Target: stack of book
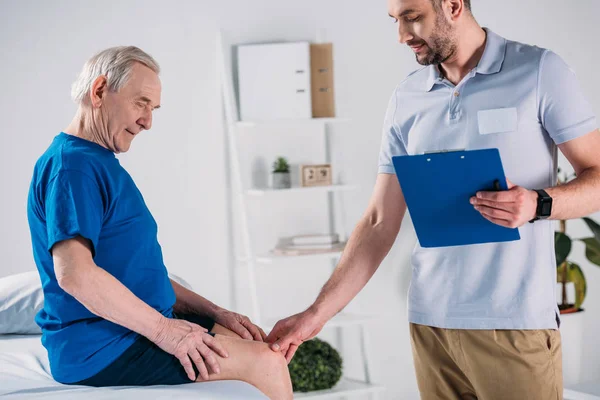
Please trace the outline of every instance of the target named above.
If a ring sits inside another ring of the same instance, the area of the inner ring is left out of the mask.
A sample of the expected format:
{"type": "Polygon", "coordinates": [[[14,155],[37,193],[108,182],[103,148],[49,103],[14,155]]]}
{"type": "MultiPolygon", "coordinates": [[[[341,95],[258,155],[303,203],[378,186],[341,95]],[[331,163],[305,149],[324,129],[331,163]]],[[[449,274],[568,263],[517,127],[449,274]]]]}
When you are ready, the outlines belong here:
{"type": "Polygon", "coordinates": [[[338,252],[342,251],[345,245],[345,242],[340,242],[338,234],[317,234],[313,235],[304,235],[282,238],[279,241],[276,248],[271,251],[277,255],[305,255],[338,252]]]}

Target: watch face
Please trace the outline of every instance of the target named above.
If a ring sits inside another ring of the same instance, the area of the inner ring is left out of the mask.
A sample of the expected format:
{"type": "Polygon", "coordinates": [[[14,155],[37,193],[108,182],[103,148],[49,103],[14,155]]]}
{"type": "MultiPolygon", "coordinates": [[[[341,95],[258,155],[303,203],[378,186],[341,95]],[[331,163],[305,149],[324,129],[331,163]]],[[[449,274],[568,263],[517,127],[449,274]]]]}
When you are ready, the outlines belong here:
{"type": "Polygon", "coordinates": [[[552,210],[552,203],[543,203],[542,206],[542,214],[543,216],[547,216],[549,217],[552,210]]]}
{"type": "Polygon", "coordinates": [[[542,202],[541,212],[541,216],[545,217],[549,217],[551,215],[551,211],[552,201],[546,201],[546,200],[542,202]]]}

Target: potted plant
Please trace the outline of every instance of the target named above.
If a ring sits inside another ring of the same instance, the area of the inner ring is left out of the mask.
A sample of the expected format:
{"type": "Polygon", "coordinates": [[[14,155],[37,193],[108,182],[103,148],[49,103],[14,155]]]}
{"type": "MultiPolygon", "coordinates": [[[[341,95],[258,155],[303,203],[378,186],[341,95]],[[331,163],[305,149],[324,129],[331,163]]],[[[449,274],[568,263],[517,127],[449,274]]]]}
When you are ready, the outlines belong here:
{"type": "Polygon", "coordinates": [[[291,186],[290,166],[285,157],[278,157],[273,164],[273,189],[283,189],[290,188],[291,186]]]}
{"type": "MultiPolygon", "coordinates": [[[[579,265],[568,259],[572,249],[573,239],[566,234],[567,221],[561,220],[559,224],[559,229],[555,234],[555,251],[557,267],[557,282],[560,286],[561,292],[558,308],[562,316],[560,325],[562,344],[564,385],[576,385],[580,377],[581,363],[583,352],[582,340],[583,336],[583,310],[582,306],[587,292],[587,285],[584,273],[579,265]],[[571,283],[574,288],[574,298],[570,300],[567,294],[567,287],[571,283]]],[[[574,239],[584,243],[586,248],[585,253],[587,259],[592,263],[600,266],[600,225],[590,218],[584,217],[583,220],[593,233],[592,237],[574,239]]],[[[564,184],[576,175],[559,177],[558,184],[564,184]]],[[[558,169],[559,175],[562,171],[558,169]]]]}
{"type": "MultiPolygon", "coordinates": [[[[557,280],[561,285],[561,299],[559,305],[559,309],[562,314],[572,313],[576,312],[583,311],[581,307],[586,296],[587,286],[584,274],[579,265],[569,260],[568,257],[571,251],[573,240],[566,234],[566,220],[561,220],[559,231],[555,232],[555,251],[557,267],[557,280]],[[575,297],[571,304],[567,297],[567,284],[573,283],[575,290],[575,297]]],[[[584,216],[583,220],[591,230],[594,236],[577,240],[583,242],[586,247],[585,257],[592,263],[600,266],[600,226],[597,222],[590,218],[584,216]]],[[[574,173],[572,176],[559,179],[558,184],[566,183],[569,179],[575,177],[574,173]]]]}

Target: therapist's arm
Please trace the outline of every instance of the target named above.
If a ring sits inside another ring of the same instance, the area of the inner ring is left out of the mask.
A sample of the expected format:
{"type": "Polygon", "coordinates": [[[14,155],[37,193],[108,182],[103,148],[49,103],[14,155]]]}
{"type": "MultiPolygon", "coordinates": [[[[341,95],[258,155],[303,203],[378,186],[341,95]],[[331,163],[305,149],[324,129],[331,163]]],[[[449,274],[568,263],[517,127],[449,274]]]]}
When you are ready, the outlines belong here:
{"type": "MultiPolygon", "coordinates": [[[[573,167],[577,176],[574,180],[562,185],[547,188],[543,188],[553,200],[552,211],[550,219],[557,220],[573,219],[586,216],[600,210],[600,130],[594,130],[588,134],[561,144],[558,147],[573,167]]],[[[481,192],[471,199],[473,206],[487,219],[499,225],[512,228],[520,227],[536,216],[537,202],[538,193],[531,189],[541,189],[539,188],[525,188],[509,183],[509,190],[500,192],[481,192]]]]}
{"type": "Polygon", "coordinates": [[[283,352],[289,362],[300,344],[318,334],[326,322],[346,306],[369,281],[391,248],[398,234],[406,209],[406,204],[396,176],[392,174],[379,174],[376,181],[374,192],[367,209],[355,228],[347,244],[340,261],[334,272],[322,289],[314,304],[304,312],[278,322],[267,338],[273,350],[283,352]]]}
{"type": "Polygon", "coordinates": [[[578,218],[589,215],[600,210],[600,130],[596,130],[586,135],[559,145],[559,150],[563,153],[574,169],[577,177],[566,184],[553,187],[546,190],[553,199],[551,219],[562,220],[578,218]]]}

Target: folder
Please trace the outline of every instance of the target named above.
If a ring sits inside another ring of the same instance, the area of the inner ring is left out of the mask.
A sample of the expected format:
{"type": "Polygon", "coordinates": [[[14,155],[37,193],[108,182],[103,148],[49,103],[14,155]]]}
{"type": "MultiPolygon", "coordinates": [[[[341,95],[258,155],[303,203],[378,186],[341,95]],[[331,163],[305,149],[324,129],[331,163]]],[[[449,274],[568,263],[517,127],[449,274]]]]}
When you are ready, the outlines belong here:
{"type": "Polygon", "coordinates": [[[425,248],[468,245],[519,240],[520,236],[517,228],[507,228],[493,223],[482,216],[470,203],[470,198],[480,191],[507,190],[506,180],[498,148],[463,151],[446,151],[419,155],[393,156],[392,160],[420,245],[425,248]]]}
{"type": "Polygon", "coordinates": [[[312,117],[310,61],[310,42],[288,42],[284,43],[251,44],[237,46],[237,54],[240,114],[243,121],[287,119],[306,119],[312,117]]]}
{"type": "Polygon", "coordinates": [[[332,43],[325,43],[321,44],[310,44],[311,82],[312,118],[335,117],[334,90],[333,65],[333,54],[332,43]]]}

